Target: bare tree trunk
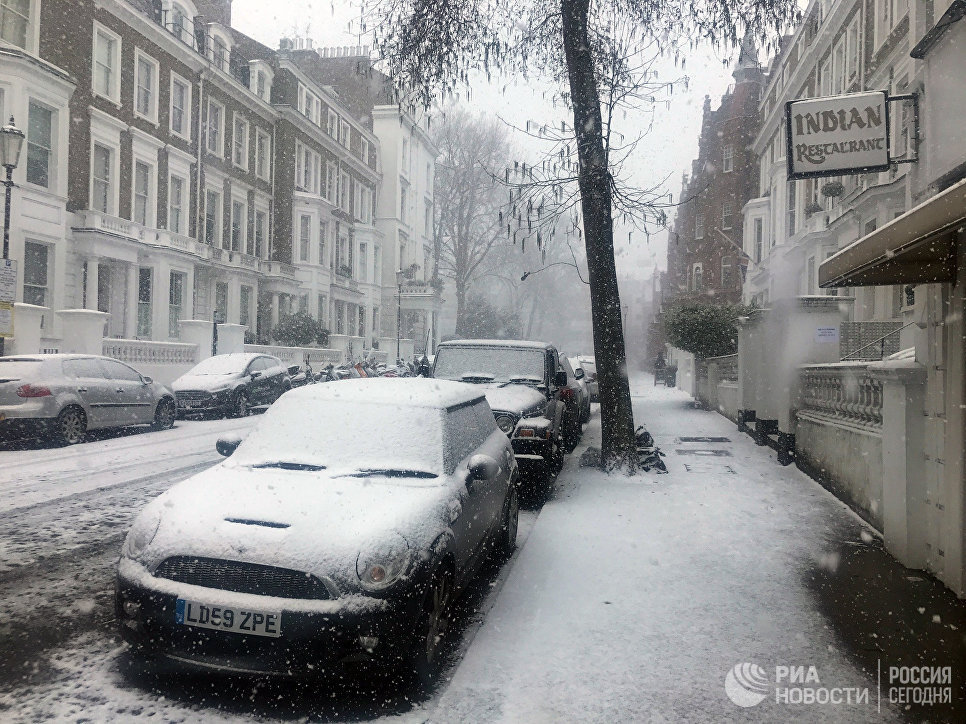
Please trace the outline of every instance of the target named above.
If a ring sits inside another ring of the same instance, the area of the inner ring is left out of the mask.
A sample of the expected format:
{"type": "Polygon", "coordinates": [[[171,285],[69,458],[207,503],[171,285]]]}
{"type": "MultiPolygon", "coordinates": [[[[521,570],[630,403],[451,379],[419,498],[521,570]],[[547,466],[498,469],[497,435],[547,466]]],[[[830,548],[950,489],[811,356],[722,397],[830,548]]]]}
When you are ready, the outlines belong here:
{"type": "Polygon", "coordinates": [[[579,183],[590,286],[595,353],[597,365],[602,429],[602,462],[606,467],[624,466],[633,471],[637,466],[633,416],[628,381],[613,241],[611,179],[603,143],[600,103],[587,24],[589,0],[561,0],[563,37],[573,109],[579,164],[579,183]]]}
{"type": "Polygon", "coordinates": [[[465,318],[466,312],[466,292],[465,285],[457,282],[455,286],[455,290],[457,303],[455,331],[457,335],[465,335],[466,322],[465,318]]]}

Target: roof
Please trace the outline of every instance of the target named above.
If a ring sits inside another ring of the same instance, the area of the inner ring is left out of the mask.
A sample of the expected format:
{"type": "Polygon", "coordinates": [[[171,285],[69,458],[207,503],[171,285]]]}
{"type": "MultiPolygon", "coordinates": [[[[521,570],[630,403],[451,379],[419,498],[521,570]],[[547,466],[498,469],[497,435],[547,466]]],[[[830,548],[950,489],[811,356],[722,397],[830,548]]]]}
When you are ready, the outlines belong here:
{"type": "Polygon", "coordinates": [[[462,339],[443,342],[437,345],[437,349],[449,347],[498,347],[528,349],[537,349],[544,350],[552,348],[552,344],[538,341],[499,339],[462,339]]]}
{"type": "Polygon", "coordinates": [[[486,399],[479,386],[458,382],[427,378],[378,378],[351,379],[305,386],[286,393],[286,397],[293,396],[303,399],[306,403],[338,401],[379,405],[409,406],[422,408],[445,409],[486,399]]]}

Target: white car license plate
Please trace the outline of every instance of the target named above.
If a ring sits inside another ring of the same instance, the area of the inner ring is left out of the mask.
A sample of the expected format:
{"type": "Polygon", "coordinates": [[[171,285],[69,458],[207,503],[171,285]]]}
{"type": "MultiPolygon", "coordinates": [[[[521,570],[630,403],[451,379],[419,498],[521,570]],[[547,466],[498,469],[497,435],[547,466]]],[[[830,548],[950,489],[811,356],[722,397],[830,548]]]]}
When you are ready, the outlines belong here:
{"type": "Polygon", "coordinates": [[[185,625],[243,634],[273,637],[280,637],[281,611],[254,611],[222,606],[214,606],[178,598],[176,606],[176,623],[185,625]]]}

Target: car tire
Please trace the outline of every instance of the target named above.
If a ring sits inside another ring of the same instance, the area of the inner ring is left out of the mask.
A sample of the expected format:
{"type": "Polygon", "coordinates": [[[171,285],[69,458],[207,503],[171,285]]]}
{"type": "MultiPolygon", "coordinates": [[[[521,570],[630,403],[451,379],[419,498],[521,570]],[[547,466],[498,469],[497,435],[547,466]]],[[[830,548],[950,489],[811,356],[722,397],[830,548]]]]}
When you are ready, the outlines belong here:
{"type": "Polygon", "coordinates": [[[173,427],[178,414],[176,405],[174,401],[168,398],[164,398],[158,403],[155,414],[154,421],[152,424],[153,429],[158,431],[169,429],[173,427]]]}
{"type": "Polygon", "coordinates": [[[511,483],[509,487],[494,552],[494,560],[501,562],[508,560],[512,555],[516,547],[519,518],[519,497],[515,486],[511,483]]]}
{"type": "Polygon", "coordinates": [[[452,608],[454,589],[454,577],[441,561],[434,567],[424,594],[415,628],[416,634],[410,654],[410,666],[420,688],[427,689],[436,682],[441,668],[441,660],[452,614],[452,608]]]}
{"type": "Polygon", "coordinates": [[[240,390],[235,393],[231,399],[231,404],[229,410],[228,416],[235,418],[241,418],[246,417],[251,413],[249,399],[247,394],[244,390],[240,390]]]}
{"type": "Polygon", "coordinates": [[[87,425],[87,418],[82,408],[75,406],[70,406],[63,409],[56,419],[54,431],[57,442],[62,445],[71,445],[81,443],[86,439],[87,425]]]}

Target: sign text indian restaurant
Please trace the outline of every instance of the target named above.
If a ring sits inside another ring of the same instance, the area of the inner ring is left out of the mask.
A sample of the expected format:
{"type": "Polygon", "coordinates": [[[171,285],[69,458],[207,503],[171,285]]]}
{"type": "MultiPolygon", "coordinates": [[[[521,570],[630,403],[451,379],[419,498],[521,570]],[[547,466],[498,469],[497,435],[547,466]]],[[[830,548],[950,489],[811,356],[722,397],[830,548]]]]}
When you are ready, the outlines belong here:
{"type": "Polygon", "coordinates": [[[786,104],[788,178],[795,179],[886,170],[890,164],[888,133],[888,99],[886,91],[873,91],[822,98],[791,101],[786,104]]]}

